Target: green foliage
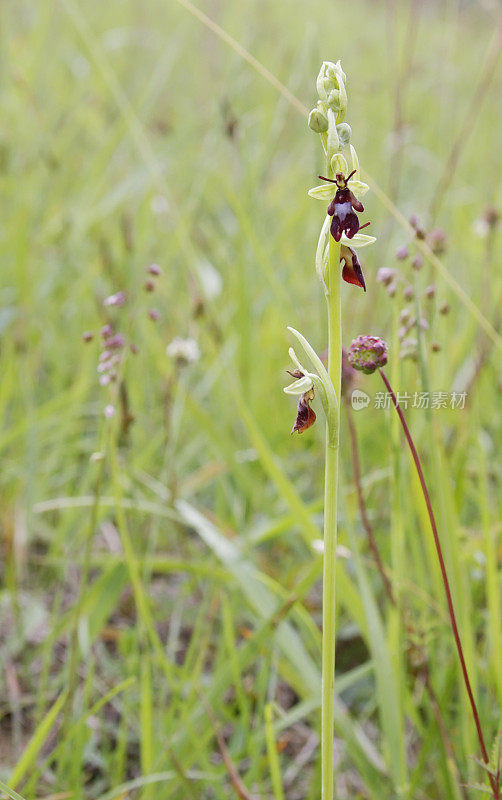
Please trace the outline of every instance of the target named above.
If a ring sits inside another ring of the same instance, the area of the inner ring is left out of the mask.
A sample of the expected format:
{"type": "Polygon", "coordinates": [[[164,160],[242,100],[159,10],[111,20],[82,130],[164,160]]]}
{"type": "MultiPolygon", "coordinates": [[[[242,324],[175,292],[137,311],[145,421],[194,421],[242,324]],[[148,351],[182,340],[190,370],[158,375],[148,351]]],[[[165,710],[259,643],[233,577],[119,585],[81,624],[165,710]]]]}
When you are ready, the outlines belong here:
{"type": "MultiPolygon", "coordinates": [[[[307,332],[318,353],[326,347],[323,291],[314,273],[320,206],[306,196],[322,166],[317,144],[298,108],[179,3],[7,0],[0,8],[0,195],[2,203],[0,312],[3,581],[0,605],[3,662],[0,790],[5,796],[31,798],[71,792],[72,798],[217,799],[236,796],[200,697],[209,702],[243,783],[254,797],[319,800],[320,598],[321,557],[316,547],[322,525],[323,425],[291,439],[295,400],[283,394],[289,337],[286,324],[307,332]],[[122,365],[128,405],[118,397],[113,421],[102,414],[115,390],[98,384],[99,329],[112,318],[139,348],[122,365]],[[196,339],[201,358],[178,366],[165,348],[176,337],[196,339]],[[145,268],[154,261],[163,268],[152,294],[144,290],[145,268]],[[103,298],[122,289],[129,298],[123,309],[104,309],[103,298]],[[95,331],[94,341],[82,343],[82,331],[95,331]]],[[[448,244],[439,261],[490,323],[498,328],[502,284],[498,233],[480,238],[472,226],[489,205],[499,206],[500,73],[493,74],[484,94],[476,84],[490,49],[493,25],[489,4],[446,2],[382,4],[364,0],[338,6],[335,26],[333,4],[244,1],[204,4],[204,9],[310,108],[316,94],[312,79],[323,59],[341,59],[349,79],[349,115],[362,163],[407,219],[414,212],[427,227],[444,167],[451,164],[435,223],[447,230],[448,244]],[[448,161],[453,143],[463,129],[458,161],[448,161]]],[[[398,601],[390,604],[372,557],[357,504],[346,415],[342,408],[336,723],[337,798],[465,798],[465,785],[485,781],[451,636],[421,495],[391,412],[373,408],[377,375],[358,383],[373,398],[369,408],[354,413],[368,514],[398,601]],[[424,683],[424,658],[441,718],[424,683]]],[[[400,392],[468,390],[466,409],[405,412],[424,462],[447,559],[464,647],[488,742],[501,729],[501,479],[500,349],[439,270],[427,261],[419,273],[393,255],[412,238],[373,190],[364,199],[376,243],[360,252],[369,292],[342,285],[344,345],[362,332],[386,337],[393,387],[400,392]],[[423,360],[398,362],[398,319],[405,284],[412,284],[429,328],[423,335],[423,360]],[[404,278],[391,300],[375,274],[380,267],[399,267],[404,278]],[[434,281],[437,294],[428,300],[423,291],[434,281]]]]}

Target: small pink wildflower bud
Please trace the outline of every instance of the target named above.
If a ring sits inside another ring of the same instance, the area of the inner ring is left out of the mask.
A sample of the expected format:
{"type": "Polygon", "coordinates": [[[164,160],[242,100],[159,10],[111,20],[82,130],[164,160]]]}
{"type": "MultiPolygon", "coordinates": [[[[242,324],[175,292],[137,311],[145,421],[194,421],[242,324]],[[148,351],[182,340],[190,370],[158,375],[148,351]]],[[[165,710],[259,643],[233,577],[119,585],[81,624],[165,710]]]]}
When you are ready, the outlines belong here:
{"type": "Polygon", "coordinates": [[[395,270],[389,268],[383,267],[378,270],[377,275],[377,282],[381,282],[384,286],[388,286],[393,280],[395,276],[395,270]]]}
{"type": "Polygon", "coordinates": [[[393,298],[395,295],[397,291],[397,284],[394,280],[390,285],[387,286],[387,293],[389,297],[393,298]]]}
{"type": "Polygon", "coordinates": [[[446,249],[447,240],[447,236],[444,230],[439,228],[435,228],[429,233],[428,237],[428,241],[430,246],[432,250],[436,255],[440,255],[444,253],[446,249]]]}
{"type": "Polygon", "coordinates": [[[162,275],[162,271],[160,267],[156,264],[154,263],[147,267],[147,273],[148,271],[151,275],[158,276],[162,275]]]}
{"type": "Polygon", "coordinates": [[[131,343],[130,346],[130,350],[134,355],[138,354],[139,350],[137,345],[135,343],[131,343]]]}
{"type": "Polygon", "coordinates": [[[113,335],[113,329],[111,325],[109,324],[105,324],[101,329],[101,337],[105,340],[109,337],[113,335]]]}
{"type": "Polygon", "coordinates": [[[105,299],[103,303],[105,307],[112,307],[110,306],[120,307],[124,305],[126,301],[126,296],[125,292],[121,291],[111,295],[105,299]]]}
{"type": "Polygon", "coordinates": [[[348,362],[354,369],[359,370],[367,374],[371,374],[377,369],[383,367],[387,362],[387,346],[384,340],[378,337],[369,335],[362,335],[353,340],[348,352],[348,362]]]}
{"type": "Polygon", "coordinates": [[[144,283],[144,287],[145,291],[150,292],[156,291],[155,290],[155,285],[154,281],[150,280],[149,280],[144,283]]]}
{"type": "Polygon", "coordinates": [[[407,286],[403,291],[403,296],[406,301],[410,301],[413,300],[414,296],[414,290],[412,286],[407,286]]]}
{"type": "Polygon", "coordinates": [[[87,331],[82,334],[82,340],[86,343],[87,343],[93,340],[94,336],[93,332],[87,331]]]}
{"type": "Polygon", "coordinates": [[[435,285],[432,284],[426,288],[424,293],[426,298],[429,299],[435,298],[434,297],[436,293],[436,289],[435,285]]]}
{"type": "Polygon", "coordinates": [[[398,261],[402,261],[406,260],[409,256],[409,250],[407,246],[403,245],[397,249],[395,253],[395,256],[398,261]]]}
{"type": "Polygon", "coordinates": [[[447,315],[449,313],[450,309],[450,307],[448,303],[446,302],[442,304],[439,309],[439,313],[443,315],[447,315]]]}
{"type": "Polygon", "coordinates": [[[426,235],[425,232],[421,226],[418,218],[415,214],[410,217],[410,224],[415,231],[416,238],[421,239],[425,239],[426,235]]]}
{"type": "Polygon", "coordinates": [[[400,312],[399,317],[399,322],[404,325],[408,325],[408,324],[412,323],[413,317],[411,312],[409,308],[405,308],[400,312]]]}
{"type": "Polygon", "coordinates": [[[110,349],[121,349],[125,346],[125,341],[124,337],[120,334],[116,334],[106,340],[106,346],[110,349]]]}
{"type": "Polygon", "coordinates": [[[113,405],[109,404],[104,408],[104,414],[107,419],[112,419],[115,414],[115,408],[113,405]]]}
{"type": "Polygon", "coordinates": [[[99,377],[99,382],[102,387],[107,387],[105,386],[109,385],[111,379],[109,374],[104,374],[99,377]]]}
{"type": "Polygon", "coordinates": [[[418,343],[417,338],[411,337],[402,340],[401,344],[400,357],[404,359],[408,358],[416,361],[418,352],[418,343]]]}
{"type": "Polygon", "coordinates": [[[151,320],[155,322],[159,320],[160,316],[160,314],[158,310],[154,308],[153,308],[149,310],[148,315],[151,320]]]}
{"type": "Polygon", "coordinates": [[[411,261],[411,265],[414,270],[418,271],[422,268],[423,264],[423,260],[421,256],[420,255],[416,255],[411,261]]]}

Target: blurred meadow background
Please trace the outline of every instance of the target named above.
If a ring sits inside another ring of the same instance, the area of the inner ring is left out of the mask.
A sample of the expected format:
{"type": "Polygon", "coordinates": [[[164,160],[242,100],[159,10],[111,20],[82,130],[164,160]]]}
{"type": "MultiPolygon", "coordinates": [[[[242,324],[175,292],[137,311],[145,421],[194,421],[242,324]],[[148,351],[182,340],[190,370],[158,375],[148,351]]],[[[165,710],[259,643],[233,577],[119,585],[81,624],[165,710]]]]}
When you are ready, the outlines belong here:
{"type": "MultiPolygon", "coordinates": [[[[495,742],[502,702],[501,577],[501,275],[497,211],[501,205],[500,8],[498,2],[400,1],[200,0],[201,19],[185,1],[4,0],[0,8],[0,226],[1,575],[0,778],[9,797],[93,798],[319,800],[319,741],[323,420],[300,437],[289,437],[296,406],[282,391],[289,369],[287,324],[300,329],[320,352],[326,347],[324,300],[313,262],[324,207],[306,195],[324,164],[317,137],[305,125],[322,59],[341,60],[348,77],[349,121],[362,168],[376,186],[364,203],[377,244],[360,252],[368,291],[342,284],[344,344],[362,332],[384,336],[390,346],[389,373],[399,392],[467,392],[465,408],[407,409],[435,505],[466,654],[487,739],[495,742]],[[127,341],[117,381],[102,387],[97,369],[106,324],[127,341]],[[407,308],[429,324],[418,333],[419,357],[402,359],[402,310],[407,308]],[[376,276],[380,268],[398,270],[393,298],[376,276]],[[418,248],[406,220],[415,214],[429,236],[418,248]],[[126,304],[110,305],[104,299],[125,291],[126,304]],[[405,246],[411,256],[398,262],[395,251],[405,246]]],[[[337,798],[467,800],[486,776],[475,761],[478,746],[455,653],[423,500],[392,410],[374,409],[379,377],[359,377],[358,386],[372,397],[368,409],[342,412],[336,755],[337,798]],[[390,599],[368,540],[370,526],[393,590],[390,599]],[[357,454],[367,519],[364,525],[353,475],[357,454]]]]}

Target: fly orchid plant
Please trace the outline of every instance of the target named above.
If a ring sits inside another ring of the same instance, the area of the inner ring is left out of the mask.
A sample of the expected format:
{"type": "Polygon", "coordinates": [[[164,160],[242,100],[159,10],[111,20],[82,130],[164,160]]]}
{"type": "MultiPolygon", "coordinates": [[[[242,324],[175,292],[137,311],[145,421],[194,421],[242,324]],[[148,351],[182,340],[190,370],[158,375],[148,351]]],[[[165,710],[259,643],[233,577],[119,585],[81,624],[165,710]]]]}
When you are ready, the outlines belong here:
{"type": "Polygon", "coordinates": [[[310,189],[309,195],[328,204],[316,251],[315,265],[326,296],[328,319],[328,369],[306,339],[293,328],[288,328],[301,345],[314,371],[310,371],[301,364],[293,348],[289,352],[296,369],[290,373],[295,380],[283,391],[299,396],[297,415],[292,432],[302,433],[315,422],[316,416],[310,405],[317,391],[326,419],[323,590],[321,732],[322,800],[332,800],[334,791],[333,748],[334,726],[335,618],[335,586],[337,526],[338,459],[342,354],[341,319],[341,279],[366,291],[365,280],[356,250],[374,242],[376,238],[359,232],[370,223],[361,225],[357,214],[365,212],[361,200],[370,187],[361,181],[357,153],[351,142],[351,128],[345,121],[347,107],[346,76],[340,64],[326,61],[322,64],[317,80],[318,102],[309,115],[309,127],[319,135],[326,159],[325,176],[319,176],[325,183],[310,189]]]}

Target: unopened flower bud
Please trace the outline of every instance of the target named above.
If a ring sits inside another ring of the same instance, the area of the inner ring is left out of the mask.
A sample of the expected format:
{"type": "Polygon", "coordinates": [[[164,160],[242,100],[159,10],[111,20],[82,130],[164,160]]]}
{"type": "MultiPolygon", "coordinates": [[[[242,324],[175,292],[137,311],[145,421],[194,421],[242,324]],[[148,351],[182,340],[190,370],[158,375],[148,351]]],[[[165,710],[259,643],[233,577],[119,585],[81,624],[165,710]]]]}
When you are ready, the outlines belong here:
{"type": "Polygon", "coordinates": [[[112,335],[113,335],[113,329],[111,325],[109,324],[105,324],[101,329],[101,337],[105,340],[112,335]]]}
{"type": "Polygon", "coordinates": [[[426,235],[425,232],[420,225],[419,218],[415,215],[410,216],[410,224],[415,231],[415,234],[418,239],[425,239],[426,235]]]}
{"type": "Polygon", "coordinates": [[[394,280],[392,283],[387,286],[387,292],[388,296],[392,298],[396,295],[397,289],[397,284],[394,280]]]}
{"type": "Polygon", "coordinates": [[[436,255],[440,255],[444,253],[446,249],[447,236],[444,230],[439,228],[435,228],[429,233],[428,237],[428,241],[430,246],[432,250],[436,255]]]}
{"type": "Polygon", "coordinates": [[[413,316],[409,308],[405,308],[400,312],[399,317],[399,322],[404,325],[409,325],[413,318],[413,316]]]}
{"type": "Polygon", "coordinates": [[[160,314],[158,310],[154,308],[153,308],[148,311],[149,318],[153,321],[158,321],[160,317],[160,314]]]}
{"type": "Polygon", "coordinates": [[[125,341],[124,337],[120,334],[115,334],[115,335],[107,339],[106,344],[107,348],[112,349],[120,349],[124,347],[125,341]]]}
{"type": "Polygon", "coordinates": [[[433,352],[439,352],[441,349],[441,347],[439,343],[435,342],[433,342],[431,346],[432,353],[433,352]]]}
{"type": "Polygon", "coordinates": [[[422,268],[423,264],[423,260],[421,256],[417,254],[411,261],[411,265],[414,270],[418,271],[422,268]]]}
{"type": "Polygon", "coordinates": [[[410,359],[417,360],[418,348],[418,342],[416,338],[409,338],[403,339],[401,343],[400,356],[403,359],[409,358],[410,359]]]}
{"type": "Polygon", "coordinates": [[[93,340],[94,336],[93,332],[87,331],[82,334],[82,340],[86,343],[87,343],[93,340]]]}
{"type": "Polygon", "coordinates": [[[160,267],[157,264],[153,263],[147,267],[147,273],[148,271],[151,275],[158,276],[162,275],[162,271],[160,267]]]}
{"type": "Polygon", "coordinates": [[[347,123],[343,122],[337,125],[337,131],[340,144],[341,147],[345,147],[349,145],[351,138],[351,126],[347,123]]]}
{"type": "Polygon", "coordinates": [[[384,286],[388,286],[394,279],[395,275],[395,270],[389,268],[383,267],[378,270],[377,275],[377,282],[381,282],[384,286]]]}
{"type": "Polygon", "coordinates": [[[411,301],[414,297],[414,290],[412,286],[410,285],[411,286],[406,286],[404,290],[403,291],[403,296],[406,301],[411,301]]]}
{"type": "Polygon", "coordinates": [[[450,309],[450,308],[449,304],[445,302],[445,303],[442,304],[439,309],[439,313],[443,315],[447,315],[449,313],[450,309]]]}
{"type": "Polygon", "coordinates": [[[407,245],[403,245],[397,249],[395,255],[395,256],[398,261],[402,261],[406,260],[409,256],[409,251],[407,245]]]}
{"type": "Polygon", "coordinates": [[[104,301],[104,306],[108,307],[111,306],[120,307],[124,305],[126,301],[126,296],[125,292],[121,291],[107,297],[104,301]]]}
{"type": "Polygon", "coordinates": [[[359,370],[367,374],[371,374],[377,369],[383,367],[387,362],[387,346],[384,340],[376,336],[362,335],[353,340],[348,353],[348,362],[354,369],[359,370]]]}
{"type": "Polygon", "coordinates": [[[332,110],[336,112],[340,110],[341,106],[340,105],[340,90],[334,89],[328,93],[327,98],[327,103],[328,107],[332,108],[332,110]]]}
{"type": "Polygon", "coordinates": [[[144,287],[145,291],[152,293],[155,289],[155,285],[154,281],[150,280],[149,280],[145,282],[144,287]]]}
{"type": "Polygon", "coordinates": [[[112,419],[115,414],[115,408],[113,405],[109,404],[105,407],[104,412],[104,414],[107,419],[112,419]]]}
{"type": "Polygon", "coordinates": [[[335,153],[331,160],[331,167],[335,176],[338,172],[343,175],[347,175],[349,171],[345,157],[340,153],[335,153]]]}
{"type": "Polygon", "coordinates": [[[436,293],[436,288],[433,284],[426,287],[424,294],[427,299],[433,299],[436,293]]]}
{"type": "Polygon", "coordinates": [[[315,132],[318,133],[326,132],[328,129],[328,119],[317,107],[311,110],[309,115],[308,124],[309,128],[315,132]]]}

